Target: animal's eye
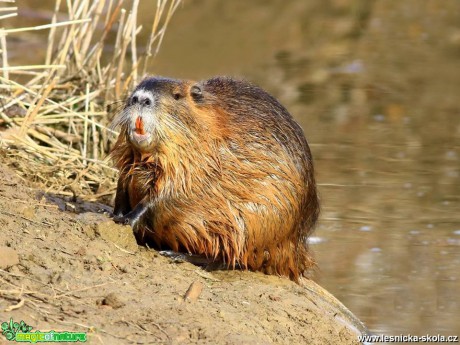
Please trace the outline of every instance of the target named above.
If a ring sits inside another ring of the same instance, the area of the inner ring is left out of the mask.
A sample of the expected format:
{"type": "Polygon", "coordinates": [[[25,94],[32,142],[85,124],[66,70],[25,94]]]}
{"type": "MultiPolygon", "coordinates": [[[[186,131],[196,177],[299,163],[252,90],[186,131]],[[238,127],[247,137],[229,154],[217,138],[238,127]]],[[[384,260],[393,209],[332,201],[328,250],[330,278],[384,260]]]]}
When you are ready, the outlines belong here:
{"type": "Polygon", "coordinates": [[[177,92],[175,92],[174,91],[173,96],[175,100],[179,100],[182,96],[181,93],[177,92]]]}
{"type": "Polygon", "coordinates": [[[135,97],[132,97],[131,102],[131,104],[135,104],[139,102],[137,101],[139,101],[137,96],[133,96],[135,97]]]}

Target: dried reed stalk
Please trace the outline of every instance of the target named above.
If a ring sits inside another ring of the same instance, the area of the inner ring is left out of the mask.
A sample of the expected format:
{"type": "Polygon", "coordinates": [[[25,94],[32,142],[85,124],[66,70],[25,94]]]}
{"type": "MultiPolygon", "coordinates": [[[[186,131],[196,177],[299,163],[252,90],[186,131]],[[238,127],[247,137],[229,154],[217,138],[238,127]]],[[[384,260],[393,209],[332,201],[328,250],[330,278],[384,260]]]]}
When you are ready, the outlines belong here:
{"type": "MultiPolygon", "coordinates": [[[[142,54],[138,53],[139,34],[142,28],[136,21],[140,0],[133,0],[129,8],[124,8],[124,0],[56,0],[50,24],[15,28],[0,29],[1,64],[0,69],[0,148],[21,174],[45,185],[49,191],[57,194],[78,196],[91,200],[102,198],[106,201],[113,194],[116,175],[106,157],[114,138],[107,126],[111,112],[116,112],[122,105],[122,100],[139,80],[139,70],[146,74],[149,61],[158,51],[170,20],[182,0],[157,0],[149,37],[142,54]],[[45,52],[45,61],[32,65],[13,65],[8,58],[8,38],[24,31],[49,30],[45,52]],[[114,51],[108,52],[109,42],[114,43],[114,51]],[[66,11],[67,20],[59,20],[66,11]]],[[[17,15],[17,7],[10,4],[15,2],[1,0],[0,5],[0,20],[17,15]]]]}

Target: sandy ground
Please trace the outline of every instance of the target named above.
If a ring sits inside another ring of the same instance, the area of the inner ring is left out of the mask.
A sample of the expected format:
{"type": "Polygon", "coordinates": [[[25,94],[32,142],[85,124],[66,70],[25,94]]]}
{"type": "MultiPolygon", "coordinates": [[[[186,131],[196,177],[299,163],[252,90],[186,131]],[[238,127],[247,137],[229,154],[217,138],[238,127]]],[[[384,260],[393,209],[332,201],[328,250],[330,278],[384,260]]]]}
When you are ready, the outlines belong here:
{"type": "MultiPolygon", "coordinates": [[[[26,182],[0,162],[0,322],[22,320],[36,330],[87,332],[88,343],[95,344],[356,344],[361,325],[339,302],[310,280],[298,285],[286,279],[257,273],[236,271],[218,271],[208,272],[187,262],[180,262],[160,255],[157,251],[137,245],[129,227],[116,225],[103,212],[108,206],[67,202],[59,197],[47,195],[38,187],[26,182]]],[[[10,343],[0,333],[0,343],[10,343]]]]}

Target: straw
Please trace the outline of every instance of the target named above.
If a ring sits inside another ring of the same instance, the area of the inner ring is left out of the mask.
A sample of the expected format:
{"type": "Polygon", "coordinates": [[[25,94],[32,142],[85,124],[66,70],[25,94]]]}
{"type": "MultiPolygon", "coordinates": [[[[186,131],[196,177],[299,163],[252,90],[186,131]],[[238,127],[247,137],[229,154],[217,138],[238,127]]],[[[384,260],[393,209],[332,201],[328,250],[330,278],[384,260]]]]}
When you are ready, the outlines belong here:
{"type": "MultiPolygon", "coordinates": [[[[144,74],[148,67],[148,61],[158,50],[171,18],[181,0],[156,0],[156,13],[152,18],[150,35],[143,54],[138,53],[139,35],[142,29],[137,20],[140,0],[133,0],[125,5],[124,0],[56,0],[50,24],[0,29],[0,39],[2,63],[0,67],[0,148],[7,149],[3,151],[7,163],[12,164],[21,175],[44,186],[48,191],[65,196],[80,197],[87,200],[109,202],[116,188],[117,174],[107,157],[116,137],[108,127],[110,120],[123,105],[123,100],[138,81],[140,63],[144,74]],[[47,44],[43,47],[45,59],[29,65],[14,65],[8,58],[8,40],[11,35],[48,29],[47,44]],[[110,51],[111,58],[103,58],[107,43],[114,45],[114,51],[110,51]],[[61,21],[63,8],[69,19],[61,21]],[[115,41],[110,42],[108,38],[116,36],[115,41]],[[108,111],[108,105],[116,109],[108,111]]],[[[11,0],[0,0],[0,19],[17,14],[17,8],[11,0]]]]}

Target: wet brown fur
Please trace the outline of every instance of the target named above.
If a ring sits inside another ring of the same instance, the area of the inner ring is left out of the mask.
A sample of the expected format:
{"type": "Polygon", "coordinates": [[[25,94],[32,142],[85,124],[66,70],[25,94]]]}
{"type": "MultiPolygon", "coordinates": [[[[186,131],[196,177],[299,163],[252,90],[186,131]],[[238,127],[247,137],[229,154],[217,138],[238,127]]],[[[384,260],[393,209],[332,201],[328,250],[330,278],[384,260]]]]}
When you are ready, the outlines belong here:
{"type": "Polygon", "coordinates": [[[125,126],[121,125],[121,132],[112,154],[120,175],[117,197],[128,196],[130,208],[134,208],[141,200],[149,200],[149,213],[143,218],[139,232],[141,241],[152,240],[160,247],[168,247],[175,251],[185,251],[223,261],[230,267],[238,267],[286,276],[297,282],[303,271],[315,265],[307,249],[306,239],[311,233],[320,212],[310,151],[302,130],[283,106],[266,92],[246,82],[217,77],[197,84],[202,92],[199,96],[190,92],[194,82],[176,81],[157,83],[152,91],[160,95],[159,111],[165,120],[158,129],[159,140],[152,152],[141,154],[128,141],[125,126]],[[180,93],[180,102],[169,95],[180,93]]]}

